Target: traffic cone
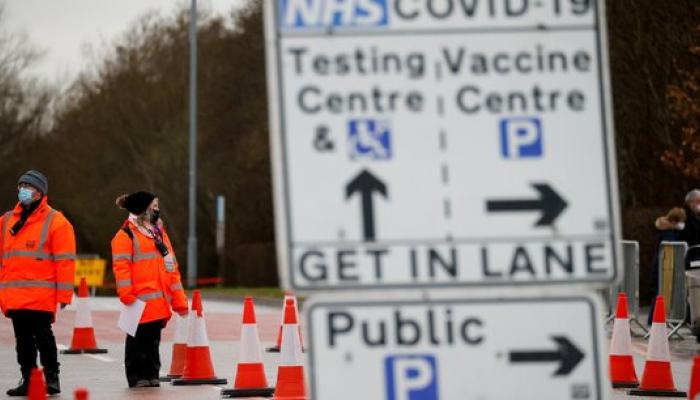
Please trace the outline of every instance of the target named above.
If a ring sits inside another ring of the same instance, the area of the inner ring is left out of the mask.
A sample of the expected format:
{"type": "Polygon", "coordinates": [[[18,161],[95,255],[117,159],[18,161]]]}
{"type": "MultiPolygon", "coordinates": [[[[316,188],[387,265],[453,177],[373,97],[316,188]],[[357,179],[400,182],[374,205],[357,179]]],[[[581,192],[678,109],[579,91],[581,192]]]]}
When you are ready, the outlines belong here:
{"type": "MultiPolygon", "coordinates": [[[[267,352],[280,352],[282,336],[282,332],[284,323],[284,313],[286,303],[288,299],[292,299],[294,303],[294,310],[298,317],[298,309],[296,296],[290,291],[285,291],[285,293],[282,308],[282,317],[281,319],[275,346],[266,349],[267,352]]],[[[301,331],[301,327],[299,327],[299,337],[301,345],[302,353],[304,350],[303,341],[301,331]]]]}
{"type": "Polygon", "coordinates": [[[88,400],[89,398],[89,392],[84,388],[77,388],[74,392],[74,400],[88,400]]]}
{"type": "Polygon", "coordinates": [[[669,347],[666,332],[665,309],[663,296],[659,295],[656,299],[652,326],[650,332],[650,336],[645,365],[641,383],[638,389],[633,389],[628,391],[628,395],[647,396],[678,397],[685,397],[687,393],[676,390],[673,379],[671,368],[669,347]]]}
{"type": "Polygon", "coordinates": [[[33,368],[30,375],[27,400],[47,400],[46,384],[44,379],[44,375],[42,370],[38,368],[33,368]]]}
{"type": "Polygon", "coordinates": [[[306,400],[306,390],[304,376],[303,358],[301,348],[301,342],[299,338],[298,322],[293,299],[288,299],[285,304],[284,319],[281,347],[281,359],[278,368],[277,382],[274,394],[274,399],[297,400],[306,400]]]}
{"type": "Polygon", "coordinates": [[[189,318],[187,344],[182,378],[171,380],[172,385],[226,384],[227,380],[215,376],[211,360],[209,345],[204,317],[200,291],[196,289],[193,293],[191,311],[189,318]]]}
{"type": "Polygon", "coordinates": [[[261,345],[258,332],[254,308],[254,303],[252,297],[245,297],[244,302],[240,347],[241,351],[236,370],[235,380],[233,389],[225,389],[220,393],[225,397],[270,397],[273,393],[275,389],[268,386],[261,354],[261,345]]]}
{"type": "Polygon", "coordinates": [[[93,326],[87,284],[85,278],[81,278],[77,299],[75,299],[76,315],[72,340],[70,349],[61,351],[62,354],[80,354],[84,353],[97,354],[108,353],[107,349],[102,349],[97,347],[93,326]]]}
{"type": "Polygon", "coordinates": [[[694,400],[700,396],[700,356],[694,356],[693,361],[691,372],[690,383],[688,391],[688,400],[694,400]]]}
{"type": "Polygon", "coordinates": [[[177,314],[174,314],[175,324],[175,331],[174,340],[172,348],[171,366],[168,375],[164,377],[160,377],[160,381],[167,382],[182,377],[184,368],[187,343],[187,321],[185,317],[182,317],[177,314]]]}
{"type": "Polygon", "coordinates": [[[618,296],[616,315],[613,326],[612,338],[610,348],[609,360],[610,366],[610,378],[613,388],[636,388],[639,384],[634,365],[632,346],[627,304],[627,297],[625,293],[621,292],[618,296]]]}

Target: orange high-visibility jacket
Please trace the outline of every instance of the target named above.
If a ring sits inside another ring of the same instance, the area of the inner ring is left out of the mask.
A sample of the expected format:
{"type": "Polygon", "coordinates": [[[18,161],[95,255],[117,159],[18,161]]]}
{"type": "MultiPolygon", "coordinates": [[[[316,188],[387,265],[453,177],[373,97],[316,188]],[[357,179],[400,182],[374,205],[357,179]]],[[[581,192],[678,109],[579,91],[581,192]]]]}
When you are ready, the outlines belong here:
{"type": "Polygon", "coordinates": [[[14,236],[9,231],[20,218],[22,208],[19,202],[13,210],[6,213],[0,218],[0,226],[2,230],[0,234],[2,267],[0,269],[0,306],[4,314],[9,310],[33,310],[55,312],[58,303],[70,304],[72,299],[74,283],[76,248],[73,227],[63,214],[48,205],[48,199],[45,195],[39,205],[28,218],[23,227],[14,236]]]}
{"type": "Polygon", "coordinates": [[[146,307],[139,323],[144,323],[161,319],[169,319],[171,315],[170,308],[179,311],[187,309],[187,301],[181,281],[178,264],[174,256],[174,251],[168,235],[162,227],[163,241],[173,256],[172,262],[168,264],[156,247],[154,239],[144,234],[130,221],[125,222],[133,235],[133,239],[121,228],[111,241],[112,253],[112,266],[116,282],[117,290],[120,297],[132,295],[141,300],[146,302],[146,307]]]}

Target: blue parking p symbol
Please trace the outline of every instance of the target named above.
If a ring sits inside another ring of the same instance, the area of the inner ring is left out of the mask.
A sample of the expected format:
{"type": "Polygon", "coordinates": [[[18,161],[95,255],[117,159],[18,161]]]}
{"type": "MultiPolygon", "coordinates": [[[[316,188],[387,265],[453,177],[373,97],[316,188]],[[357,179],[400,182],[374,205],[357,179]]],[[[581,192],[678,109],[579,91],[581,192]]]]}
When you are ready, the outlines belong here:
{"type": "Polygon", "coordinates": [[[501,155],[507,159],[540,158],[543,154],[542,126],[540,118],[528,117],[511,117],[500,120],[500,131],[501,155]]]}
{"type": "Polygon", "coordinates": [[[387,356],[384,361],[387,400],[438,400],[437,377],[437,365],[435,357],[430,355],[399,355],[395,356],[387,356]]]}

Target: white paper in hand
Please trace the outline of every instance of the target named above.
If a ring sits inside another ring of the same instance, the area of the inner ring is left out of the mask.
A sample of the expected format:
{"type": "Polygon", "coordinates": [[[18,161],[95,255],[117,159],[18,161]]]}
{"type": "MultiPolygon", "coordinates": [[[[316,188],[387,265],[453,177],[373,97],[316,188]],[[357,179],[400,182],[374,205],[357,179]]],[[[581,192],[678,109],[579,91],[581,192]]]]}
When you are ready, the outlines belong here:
{"type": "Polygon", "coordinates": [[[140,320],[146,306],[146,302],[136,299],[135,302],[128,306],[127,306],[120,302],[120,314],[118,324],[119,329],[131,336],[134,337],[140,320]]]}

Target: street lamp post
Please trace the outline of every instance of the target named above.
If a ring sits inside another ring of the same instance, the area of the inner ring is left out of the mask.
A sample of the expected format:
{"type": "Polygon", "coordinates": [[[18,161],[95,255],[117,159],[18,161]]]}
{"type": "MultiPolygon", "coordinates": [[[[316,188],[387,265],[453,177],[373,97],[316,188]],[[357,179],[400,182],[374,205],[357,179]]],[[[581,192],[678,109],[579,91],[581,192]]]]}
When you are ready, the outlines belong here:
{"type": "Polygon", "coordinates": [[[187,284],[190,289],[196,287],[197,269],[197,244],[196,221],[196,199],[197,169],[197,85],[197,0],[192,0],[190,10],[190,82],[189,105],[189,203],[189,228],[188,245],[187,284]]]}

